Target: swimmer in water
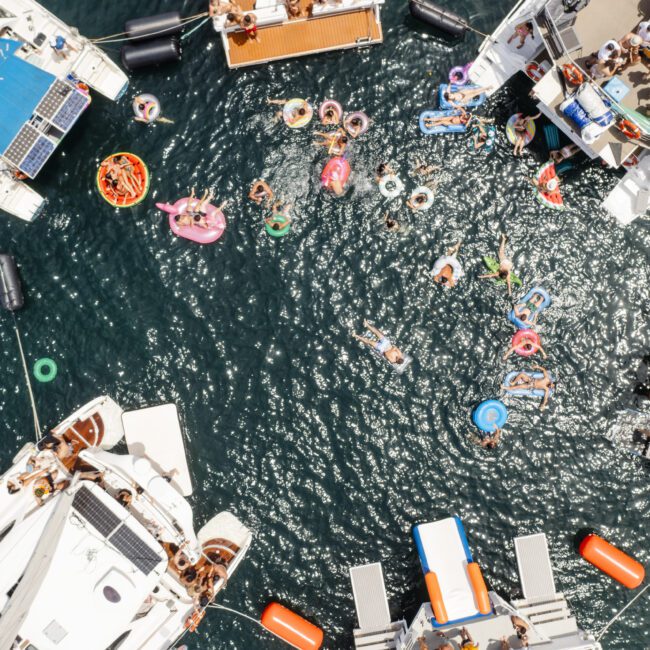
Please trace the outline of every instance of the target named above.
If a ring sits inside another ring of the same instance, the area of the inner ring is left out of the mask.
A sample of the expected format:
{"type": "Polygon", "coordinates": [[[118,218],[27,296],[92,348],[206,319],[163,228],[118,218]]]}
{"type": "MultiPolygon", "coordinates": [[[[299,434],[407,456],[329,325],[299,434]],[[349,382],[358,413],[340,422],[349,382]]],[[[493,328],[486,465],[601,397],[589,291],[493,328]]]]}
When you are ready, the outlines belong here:
{"type": "Polygon", "coordinates": [[[383,215],[384,223],[385,227],[388,232],[396,232],[400,230],[400,226],[399,222],[394,219],[390,216],[388,212],[383,215]]]}
{"type": "Polygon", "coordinates": [[[499,252],[499,267],[497,271],[498,272],[485,274],[479,276],[480,279],[497,279],[504,280],[506,283],[509,295],[512,295],[512,284],[511,277],[513,269],[513,264],[506,254],[506,248],[507,239],[506,235],[502,233],[501,236],[499,252]]]}
{"type": "Polygon", "coordinates": [[[351,137],[356,138],[361,135],[364,130],[364,123],[361,117],[355,116],[350,120],[346,121],[345,126],[348,133],[351,137]]]}
{"type": "Polygon", "coordinates": [[[272,208],[272,215],[265,220],[265,224],[273,230],[275,231],[279,231],[285,228],[291,224],[291,219],[289,216],[290,204],[284,205],[281,201],[277,201],[272,208]]]}
{"type": "MultiPolygon", "coordinates": [[[[446,264],[434,277],[434,282],[441,285],[446,288],[451,288],[455,287],[458,278],[454,279],[454,269],[450,264],[446,264]]],[[[447,251],[446,256],[458,259],[457,258],[462,242],[459,241],[447,251]]]]}
{"type": "Polygon", "coordinates": [[[340,122],[341,116],[337,110],[332,106],[328,106],[325,110],[322,117],[321,122],[324,126],[333,125],[338,125],[340,122]]]}
{"type": "Polygon", "coordinates": [[[509,385],[502,385],[502,389],[508,392],[516,390],[541,390],[545,393],[539,409],[544,410],[547,405],[550,392],[554,390],[555,384],[547,371],[543,368],[539,366],[532,366],[532,370],[542,372],[543,378],[536,378],[525,372],[521,372],[517,374],[509,385]]]}
{"type": "Polygon", "coordinates": [[[501,429],[497,428],[491,433],[480,437],[476,441],[478,445],[485,449],[492,449],[496,448],[500,441],[501,433],[501,429]]]}
{"type": "Polygon", "coordinates": [[[383,356],[392,364],[399,365],[404,362],[404,357],[400,350],[378,329],[373,326],[365,319],[363,324],[375,338],[369,338],[353,333],[352,336],[358,340],[371,348],[383,356]]]}
{"type": "Polygon", "coordinates": [[[525,334],[517,343],[512,345],[503,356],[503,360],[507,360],[511,354],[520,351],[528,352],[532,350],[539,351],[545,360],[547,356],[540,342],[530,336],[525,334]]]}
{"type": "Polygon", "coordinates": [[[258,206],[265,202],[267,207],[271,204],[274,196],[274,193],[270,186],[262,179],[258,179],[253,182],[249,191],[248,198],[254,201],[258,206]]]}
{"type": "MultiPolygon", "coordinates": [[[[418,211],[424,209],[429,198],[428,194],[424,192],[420,192],[413,195],[406,201],[406,205],[413,211],[418,211]]],[[[436,181],[430,181],[423,186],[428,188],[434,193],[438,183],[437,181],[436,181]]]]}
{"type": "Polygon", "coordinates": [[[427,177],[430,176],[433,172],[438,171],[443,168],[439,165],[428,165],[418,158],[415,162],[415,166],[412,171],[412,174],[419,175],[427,177]]]}
{"type": "MultiPolygon", "coordinates": [[[[306,115],[309,107],[308,100],[301,100],[302,104],[298,107],[292,109],[291,115],[289,117],[288,122],[290,125],[306,115]]],[[[289,100],[267,98],[267,103],[274,105],[284,106],[289,100]]],[[[278,111],[275,116],[276,120],[278,121],[284,118],[283,111],[278,111]]]]}
{"type": "Polygon", "coordinates": [[[376,174],[375,179],[378,184],[384,177],[389,176],[393,176],[397,174],[391,167],[388,163],[380,163],[376,169],[376,174]]]}

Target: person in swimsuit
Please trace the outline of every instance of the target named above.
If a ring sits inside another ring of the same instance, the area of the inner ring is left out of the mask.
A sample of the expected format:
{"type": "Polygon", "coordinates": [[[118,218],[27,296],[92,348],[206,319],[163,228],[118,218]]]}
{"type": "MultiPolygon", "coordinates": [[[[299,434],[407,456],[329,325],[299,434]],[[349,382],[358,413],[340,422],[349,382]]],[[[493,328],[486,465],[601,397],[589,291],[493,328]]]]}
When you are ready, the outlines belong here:
{"type": "Polygon", "coordinates": [[[240,24],[241,26],[249,37],[257,42],[261,42],[258,34],[258,30],[256,22],[257,19],[254,13],[248,12],[243,18],[240,24]]]}
{"type": "Polygon", "coordinates": [[[526,137],[528,125],[540,117],[542,113],[539,113],[534,116],[525,116],[521,115],[514,121],[513,128],[515,136],[515,142],[513,152],[515,156],[521,155],[526,144],[526,137]]]}
{"type": "Polygon", "coordinates": [[[290,18],[298,18],[301,14],[300,0],[286,0],[286,6],[287,12],[290,18]]]}
{"type": "Polygon", "coordinates": [[[227,13],[225,25],[227,27],[233,27],[241,24],[243,20],[244,12],[237,4],[233,4],[229,13],[227,13]]]}
{"type": "Polygon", "coordinates": [[[556,176],[552,176],[546,180],[541,182],[537,179],[533,178],[528,179],[539,191],[551,194],[559,191],[560,187],[560,179],[556,176]]]}
{"type": "MultiPolygon", "coordinates": [[[[292,113],[289,120],[290,124],[307,114],[307,109],[309,105],[308,100],[304,100],[301,106],[293,109],[292,113]]],[[[267,103],[274,105],[284,106],[289,100],[281,99],[275,99],[267,98],[267,103]]],[[[276,112],[276,120],[280,120],[283,119],[283,111],[276,112]]]]}
{"type": "Polygon", "coordinates": [[[477,444],[485,449],[495,449],[499,443],[501,434],[501,429],[497,428],[491,433],[482,436],[477,439],[477,444]]]}
{"type": "Polygon", "coordinates": [[[394,176],[396,173],[391,167],[388,163],[380,163],[377,167],[375,171],[375,179],[378,184],[384,177],[389,176],[394,176]]]}
{"type": "Polygon", "coordinates": [[[614,60],[601,61],[595,56],[591,56],[585,62],[585,67],[591,78],[595,80],[602,79],[607,79],[613,77],[618,70],[618,66],[614,60]]]}
{"type": "Polygon", "coordinates": [[[362,323],[371,333],[376,338],[372,339],[353,333],[352,336],[368,346],[387,359],[390,364],[397,365],[404,363],[404,357],[400,350],[378,329],[373,326],[366,320],[362,323]]]}
{"type": "Polygon", "coordinates": [[[427,177],[431,176],[432,173],[441,169],[441,166],[437,165],[428,165],[418,158],[415,162],[415,166],[412,171],[412,174],[419,175],[427,177]]]}
{"type": "Polygon", "coordinates": [[[236,11],[236,5],[233,4],[224,0],[210,0],[208,8],[208,12],[210,17],[219,16],[224,14],[228,14],[236,11]]]}
{"type": "Polygon", "coordinates": [[[313,142],[313,146],[321,146],[327,149],[328,153],[339,156],[343,154],[348,144],[348,137],[345,130],[339,127],[335,132],[329,133],[319,132],[315,132],[315,136],[320,136],[321,140],[313,142]]]}
{"type": "Polygon", "coordinates": [[[265,201],[268,208],[274,196],[274,193],[270,186],[262,179],[258,179],[252,183],[248,196],[248,198],[252,200],[260,206],[265,201]]]}
{"type": "Polygon", "coordinates": [[[346,129],[348,133],[351,137],[356,138],[362,133],[363,129],[363,120],[359,117],[353,117],[346,125],[346,129]]]}
{"type": "Polygon", "coordinates": [[[335,109],[330,105],[324,112],[321,122],[324,125],[338,125],[340,122],[340,116],[335,109]]]}
{"type": "MultiPolygon", "coordinates": [[[[434,277],[434,282],[441,285],[446,288],[451,288],[455,287],[457,281],[454,277],[454,270],[451,265],[447,264],[434,277]]],[[[461,246],[462,242],[458,241],[452,248],[448,249],[446,256],[456,258],[461,246]]]]}
{"type": "Polygon", "coordinates": [[[503,357],[503,360],[507,360],[511,354],[520,350],[528,352],[532,350],[539,351],[544,359],[546,359],[547,355],[540,343],[527,335],[524,335],[518,343],[510,347],[503,357]]]}
{"type": "Polygon", "coordinates": [[[458,108],[464,107],[473,99],[492,89],[491,87],[470,88],[453,91],[447,90],[443,92],[443,98],[449,102],[453,107],[458,108]]]}
{"type": "Polygon", "coordinates": [[[516,317],[529,326],[535,325],[539,315],[539,307],[544,303],[545,297],[538,293],[534,293],[528,302],[515,305],[513,310],[516,317]]]}
{"type": "Polygon", "coordinates": [[[400,226],[399,222],[394,219],[390,216],[388,212],[385,213],[383,218],[385,227],[388,232],[396,232],[400,230],[400,226]]]}
{"type": "Polygon", "coordinates": [[[471,117],[462,107],[460,108],[461,114],[459,115],[439,116],[424,118],[424,127],[431,128],[438,126],[449,126],[466,125],[471,117]]]}
{"type": "Polygon", "coordinates": [[[507,286],[508,294],[512,295],[511,275],[513,270],[513,263],[506,255],[506,248],[507,239],[506,235],[502,233],[501,235],[499,253],[499,267],[497,272],[480,275],[478,279],[492,279],[497,278],[505,281],[507,286]]]}
{"type": "MultiPolygon", "coordinates": [[[[428,194],[424,192],[420,192],[407,199],[406,204],[410,209],[414,211],[418,211],[424,209],[429,198],[428,194]]],[[[436,188],[439,181],[428,181],[424,186],[428,188],[434,193],[436,188]]]]}
{"type": "Polygon", "coordinates": [[[518,24],[515,26],[514,33],[510,37],[507,42],[509,45],[515,38],[519,37],[519,45],[517,45],[517,49],[521,49],[524,45],[529,35],[534,41],[534,34],[533,23],[530,21],[526,21],[518,24]]]}
{"type": "Polygon", "coordinates": [[[520,617],[512,614],[511,618],[511,622],[516,633],[518,639],[523,647],[529,647],[529,642],[527,634],[529,629],[529,625],[520,617]]]}
{"type": "Polygon", "coordinates": [[[565,146],[558,150],[550,151],[550,157],[555,163],[559,163],[570,158],[580,151],[580,148],[574,144],[570,144],[565,146]]]}
{"type": "Polygon", "coordinates": [[[535,378],[525,372],[520,372],[515,376],[510,385],[502,385],[503,389],[508,392],[516,390],[540,390],[544,391],[544,396],[540,406],[540,410],[544,410],[547,405],[550,392],[555,389],[555,384],[546,370],[539,366],[533,366],[531,370],[536,370],[542,372],[543,378],[535,378]]]}
{"type": "Polygon", "coordinates": [[[461,641],[461,650],[479,650],[479,644],[474,641],[470,633],[465,626],[460,631],[461,641]]]}
{"type": "Polygon", "coordinates": [[[292,223],[289,214],[290,204],[284,205],[281,201],[277,201],[272,208],[272,215],[265,220],[265,224],[275,231],[282,230],[292,223]]]}

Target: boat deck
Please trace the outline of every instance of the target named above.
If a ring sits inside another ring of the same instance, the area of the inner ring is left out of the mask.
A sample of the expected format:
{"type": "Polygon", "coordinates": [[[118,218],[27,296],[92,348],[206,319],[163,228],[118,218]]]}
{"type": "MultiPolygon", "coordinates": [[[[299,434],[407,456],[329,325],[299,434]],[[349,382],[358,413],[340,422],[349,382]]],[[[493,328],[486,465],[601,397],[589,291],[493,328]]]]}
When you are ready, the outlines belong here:
{"type": "MultiPolygon", "coordinates": [[[[381,25],[372,9],[363,9],[319,17],[306,17],[291,19],[280,24],[258,27],[258,40],[251,39],[244,31],[233,31],[225,33],[226,47],[229,67],[234,68],[329,51],[352,48],[383,42],[383,37],[381,25]]],[[[301,7],[303,14],[307,12],[307,8],[301,7]]]]}

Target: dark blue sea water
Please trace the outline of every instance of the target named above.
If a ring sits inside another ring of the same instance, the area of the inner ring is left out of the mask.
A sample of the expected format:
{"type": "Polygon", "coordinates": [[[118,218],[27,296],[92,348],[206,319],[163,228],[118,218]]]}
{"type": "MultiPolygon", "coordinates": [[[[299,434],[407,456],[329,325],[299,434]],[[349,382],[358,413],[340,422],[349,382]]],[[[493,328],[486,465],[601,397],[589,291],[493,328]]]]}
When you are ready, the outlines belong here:
{"type": "MultiPolygon", "coordinates": [[[[384,10],[385,43],[370,50],[330,54],[236,72],[227,71],[219,41],[207,26],[190,38],[180,65],[133,74],[129,95],[116,105],[98,97],[35,184],[50,199],[44,215],[31,225],[1,216],[0,247],[19,259],[28,303],[18,317],[30,363],[43,355],[56,358],[61,373],[54,383],[35,386],[40,418],[50,426],[87,400],[107,392],[127,409],[175,400],[182,414],[195,489],[192,499],[200,524],[218,510],[231,509],[255,531],[255,542],[221,602],[257,617],[268,601],[278,600],[325,628],[327,649],[351,649],[355,614],[347,571],[352,564],[382,560],[393,616],[412,618],[425,592],[411,533],[412,525],[457,513],[464,521],[471,546],[491,586],[507,597],[518,595],[513,535],[546,531],[558,582],[583,627],[596,633],[632,595],[581,560],[573,550],[573,534],[590,526],[646,563],[650,557],[648,468],[606,438],[629,402],[637,361],[648,349],[650,228],[644,219],[622,230],[598,205],[617,178],[594,163],[565,180],[566,212],[541,210],[526,179],[543,160],[535,151],[515,160],[504,137],[504,121],[519,106],[516,84],[501,91],[484,109],[495,118],[500,138],[491,158],[470,156],[463,136],[424,138],[417,129],[417,115],[449,68],[474,57],[479,36],[451,43],[408,18],[406,2],[390,0],[384,10]],[[560,378],[557,395],[542,415],[531,401],[509,401],[510,417],[500,449],[487,453],[472,443],[471,410],[480,400],[497,395],[503,374],[528,362],[500,359],[514,330],[505,317],[510,305],[504,290],[478,278],[483,254],[495,254],[501,231],[508,232],[516,266],[527,287],[543,283],[555,300],[542,319],[548,368],[560,378]],[[325,155],[310,145],[312,128],[294,132],[274,123],[265,97],[335,97],[349,109],[364,109],[373,119],[372,129],[353,146],[353,190],[341,201],[322,195],[317,180],[325,155]],[[174,237],[153,203],[183,197],[191,186],[212,188],[219,201],[227,199],[228,230],[218,244],[202,247],[174,237]],[[118,150],[132,150],[148,162],[154,179],[148,200],[133,210],[113,211],[94,191],[94,173],[102,158],[118,150]],[[375,164],[388,159],[411,190],[417,181],[408,173],[416,158],[444,166],[433,210],[413,216],[399,201],[388,205],[372,183],[375,164]],[[263,175],[293,207],[294,228],[279,242],[264,234],[262,211],[244,198],[250,181],[263,175]],[[384,329],[416,359],[408,373],[399,377],[349,337],[366,316],[384,329]],[[434,287],[429,274],[434,260],[459,238],[467,276],[453,293],[434,287]],[[145,128],[131,121],[130,96],[145,91],[157,94],[173,124],[145,128]],[[391,210],[406,228],[395,236],[382,230],[382,213],[391,210]]],[[[97,3],[50,0],[46,6],[89,37],[121,32],[125,19],[175,9],[189,16],[204,9],[200,2],[97,3]]],[[[2,467],[32,435],[29,409],[9,317],[0,329],[3,362],[0,393],[3,428],[2,467]]],[[[188,642],[192,649],[283,648],[248,621],[214,610],[188,642]]],[[[604,645],[613,649],[650,647],[648,606],[641,601],[607,634],[604,645]]],[[[444,2],[470,18],[476,27],[489,32],[510,8],[510,0],[444,2]]]]}

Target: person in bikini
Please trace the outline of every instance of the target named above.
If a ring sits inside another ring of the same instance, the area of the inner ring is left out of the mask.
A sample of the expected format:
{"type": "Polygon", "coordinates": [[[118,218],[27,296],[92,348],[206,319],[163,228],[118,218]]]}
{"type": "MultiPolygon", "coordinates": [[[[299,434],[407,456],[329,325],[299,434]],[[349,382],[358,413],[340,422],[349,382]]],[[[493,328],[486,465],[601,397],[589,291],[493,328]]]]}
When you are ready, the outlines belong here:
{"type": "Polygon", "coordinates": [[[431,117],[424,118],[424,127],[431,128],[438,126],[463,126],[467,124],[471,116],[470,114],[461,107],[458,109],[462,112],[458,115],[451,115],[431,117]]]}
{"type": "Polygon", "coordinates": [[[517,45],[517,49],[521,49],[524,45],[526,41],[529,36],[534,40],[534,31],[533,24],[530,20],[516,25],[513,33],[510,37],[507,42],[509,45],[515,38],[519,37],[519,44],[517,45]]]}
{"type": "Polygon", "coordinates": [[[270,186],[262,179],[258,179],[252,183],[248,196],[248,198],[252,200],[260,206],[264,201],[268,207],[273,199],[274,193],[270,186]]]}
{"type": "Polygon", "coordinates": [[[356,138],[362,133],[363,129],[363,120],[359,117],[353,117],[346,125],[346,129],[348,133],[351,137],[356,138]]]}
{"type": "Polygon", "coordinates": [[[443,98],[455,108],[461,108],[465,106],[475,98],[483,94],[491,89],[491,87],[474,88],[460,89],[456,91],[452,91],[448,89],[443,92],[443,98]]]}
{"type": "Polygon", "coordinates": [[[339,155],[343,154],[348,144],[348,137],[345,130],[339,127],[335,132],[328,133],[315,131],[315,135],[322,139],[313,142],[313,146],[321,146],[327,149],[329,154],[339,155]]]}
{"type": "MultiPolygon", "coordinates": [[[[293,123],[306,115],[308,106],[308,100],[303,100],[302,105],[293,109],[289,120],[289,124],[293,123]]],[[[267,104],[283,106],[290,100],[267,98],[267,104]]],[[[283,119],[283,111],[277,111],[274,118],[279,121],[279,120],[283,119]]]]}
{"type": "Polygon", "coordinates": [[[240,25],[244,30],[250,39],[254,40],[259,43],[260,39],[256,22],[257,19],[254,13],[249,12],[244,15],[241,21],[240,25]]]}
{"type": "MultiPolygon", "coordinates": [[[[406,201],[406,205],[413,211],[418,211],[424,209],[429,198],[428,194],[424,192],[420,192],[414,195],[413,195],[406,201]]],[[[423,186],[429,188],[433,193],[437,187],[438,181],[430,181],[423,186]]]]}
{"type": "Polygon", "coordinates": [[[497,272],[480,275],[478,279],[498,279],[506,281],[509,296],[512,294],[511,276],[513,267],[513,263],[507,256],[505,246],[506,248],[507,239],[506,235],[502,233],[501,236],[499,252],[499,267],[497,272]]]}
{"type": "Polygon", "coordinates": [[[529,326],[534,326],[539,315],[539,309],[545,300],[544,296],[538,293],[534,293],[526,303],[516,304],[513,310],[516,317],[529,326]]]}
{"type": "Polygon", "coordinates": [[[277,201],[272,208],[272,215],[265,220],[265,224],[275,231],[282,230],[292,223],[289,214],[290,204],[284,205],[281,201],[277,201]]]}
{"type": "Polygon", "coordinates": [[[513,129],[515,136],[515,141],[513,150],[513,154],[516,156],[521,155],[526,144],[526,138],[529,124],[533,122],[541,116],[541,112],[534,116],[525,116],[521,115],[517,117],[513,124],[513,129]]]}
{"type": "MultiPolygon", "coordinates": [[[[447,264],[434,277],[434,282],[441,285],[446,288],[452,288],[456,286],[456,281],[454,278],[454,270],[451,265],[447,264]]],[[[462,242],[459,241],[447,251],[446,256],[449,257],[456,257],[460,249],[462,242]]]]}
{"type": "Polygon", "coordinates": [[[544,391],[544,396],[540,406],[540,411],[546,408],[551,391],[555,389],[555,384],[547,371],[542,367],[533,365],[532,370],[536,370],[542,372],[543,378],[535,378],[531,375],[525,372],[521,372],[517,374],[509,385],[502,385],[503,390],[508,392],[516,390],[540,390],[544,391]]]}
{"type": "Polygon", "coordinates": [[[404,363],[404,357],[401,351],[378,329],[373,326],[365,319],[363,324],[371,333],[376,338],[369,338],[353,333],[353,337],[371,348],[386,358],[391,364],[398,365],[404,363]]]}
{"type": "Polygon", "coordinates": [[[340,116],[337,112],[332,106],[328,106],[328,108],[324,112],[321,122],[324,125],[338,125],[340,122],[340,116]]]}

